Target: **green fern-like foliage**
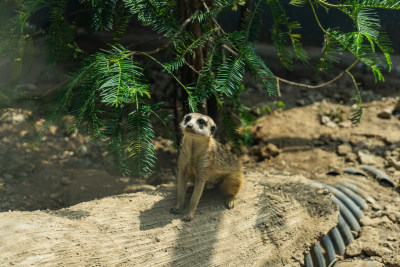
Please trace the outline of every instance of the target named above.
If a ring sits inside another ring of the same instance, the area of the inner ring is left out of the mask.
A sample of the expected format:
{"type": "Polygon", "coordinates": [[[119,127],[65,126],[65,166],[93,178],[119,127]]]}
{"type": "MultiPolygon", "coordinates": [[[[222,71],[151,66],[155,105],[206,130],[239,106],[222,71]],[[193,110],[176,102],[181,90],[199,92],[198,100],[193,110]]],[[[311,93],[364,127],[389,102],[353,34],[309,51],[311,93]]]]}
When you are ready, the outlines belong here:
{"type": "Polygon", "coordinates": [[[92,19],[92,28],[96,30],[108,31],[112,29],[113,29],[114,21],[114,16],[115,16],[114,12],[116,7],[117,1],[118,0],[93,0],[92,3],[93,10],[92,19]]]}
{"type": "MultiPolygon", "coordinates": [[[[386,58],[387,70],[391,71],[391,60],[390,55],[393,51],[388,35],[382,27],[376,9],[387,9],[400,10],[399,1],[382,1],[360,0],[358,1],[347,1],[343,4],[337,5],[329,4],[324,1],[312,1],[327,8],[332,7],[338,9],[352,19],[354,27],[354,31],[348,32],[344,32],[337,28],[324,29],[318,20],[316,13],[314,13],[321,28],[326,34],[326,40],[339,42],[342,50],[351,52],[353,55],[370,68],[376,80],[385,81],[382,72],[381,61],[376,51],[380,50],[386,58]]],[[[302,1],[291,1],[295,4],[301,4],[302,1]]],[[[315,10],[311,1],[309,1],[312,6],[315,10]]],[[[326,44],[323,48],[326,49],[326,44]]]]}
{"type": "MultiPolygon", "coordinates": [[[[282,1],[274,0],[254,0],[252,7],[244,12],[237,29],[229,32],[222,28],[218,21],[219,16],[224,10],[238,11],[246,1],[238,0],[193,1],[173,0],[95,0],[91,1],[49,0],[8,0],[5,5],[0,6],[1,21],[0,30],[0,54],[11,59],[16,76],[28,61],[26,55],[33,50],[36,40],[43,37],[47,40],[49,63],[53,64],[74,59],[79,61],[80,67],[69,75],[69,82],[61,90],[38,137],[42,136],[47,126],[61,115],[70,112],[74,118],[71,122],[71,131],[78,129],[90,135],[93,141],[107,143],[118,167],[125,174],[133,172],[145,175],[150,174],[157,158],[152,144],[156,134],[152,125],[155,120],[165,125],[172,115],[162,111],[162,103],[156,103],[148,80],[149,66],[157,65],[168,74],[175,85],[175,97],[184,96],[188,99],[174,99],[175,103],[187,103],[189,110],[201,112],[209,100],[215,100],[222,113],[226,130],[234,145],[239,146],[252,143],[248,130],[254,118],[249,108],[243,104],[240,97],[244,89],[243,80],[247,72],[264,84],[266,95],[277,96],[277,79],[264,59],[259,56],[256,47],[262,25],[263,12],[268,12],[273,22],[270,32],[272,41],[282,65],[290,70],[295,59],[309,65],[308,55],[302,46],[300,32],[301,26],[296,20],[289,18],[282,1]],[[132,44],[121,44],[132,18],[153,30],[165,43],[153,51],[139,51],[126,49],[132,44]],[[109,32],[112,42],[107,49],[87,55],[82,51],[76,39],[78,29],[83,28],[94,32],[101,31],[109,32]],[[33,25],[32,20],[38,10],[45,10],[48,17],[45,25],[33,25]],[[86,20],[78,19],[80,13],[91,14],[86,20]],[[68,10],[72,2],[79,7],[75,10],[68,10]],[[14,13],[2,12],[6,9],[16,9],[14,13]]],[[[381,25],[377,9],[400,10],[399,1],[353,0],[338,1],[318,0],[293,0],[289,3],[299,8],[311,8],[316,22],[325,36],[319,61],[315,66],[319,72],[329,72],[338,60],[337,53],[348,51],[370,68],[377,81],[384,80],[382,65],[378,52],[385,56],[387,70],[391,70],[391,46],[388,35],[381,25]],[[325,28],[317,17],[323,12],[328,12],[333,9],[339,10],[352,20],[354,27],[348,33],[337,27],[325,28]]],[[[353,122],[360,122],[363,109],[358,85],[348,68],[346,72],[353,80],[356,90],[354,101],[359,104],[353,112],[353,122]]]]}
{"type": "Polygon", "coordinates": [[[297,21],[290,21],[285,11],[278,0],[267,0],[268,4],[270,8],[272,17],[273,18],[272,37],[276,51],[281,62],[286,68],[290,69],[293,62],[293,56],[289,47],[290,43],[297,58],[304,63],[308,63],[308,56],[306,52],[302,47],[300,40],[301,35],[294,32],[302,27],[297,21]]]}
{"type": "Polygon", "coordinates": [[[330,72],[333,68],[335,63],[337,63],[341,61],[337,55],[338,54],[342,51],[342,47],[340,43],[335,39],[326,35],[325,36],[321,53],[320,60],[316,65],[317,73],[326,73],[330,72]]]}
{"type": "MultiPolygon", "coordinates": [[[[154,134],[149,116],[154,115],[163,121],[168,118],[159,112],[159,105],[152,106],[144,102],[150,98],[149,86],[143,74],[143,69],[133,60],[131,52],[120,46],[112,46],[110,50],[99,52],[84,60],[83,67],[73,74],[70,82],[58,107],[50,116],[48,122],[57,118],[57,114],[67,106],[71,104],[74,117],[70,131],[84,128],[94,141],[102,140],[108,142],[112,154],[122,173],[129,174],[132,170],[139,174],[148,175],[155,162],[155,153],[152,142],[154,134]],[[126,116],[122,115],[131,110],[126,116]]],[[[41,134],[48,125],[44,124],[41,134]]]]}
{"type": "Polygon", "coordinates": [[[172,38],[176,37],[176,35],[179,31],[179,24],[178,20],[179,16],[175,8],[174,9],[173,1],[142,0],[141,0],[124,0],[126,5],[130,10],[133,15],[137,15],[139,20],[145,25],[151,25],[152,29],[162,35],[172,38]]]}

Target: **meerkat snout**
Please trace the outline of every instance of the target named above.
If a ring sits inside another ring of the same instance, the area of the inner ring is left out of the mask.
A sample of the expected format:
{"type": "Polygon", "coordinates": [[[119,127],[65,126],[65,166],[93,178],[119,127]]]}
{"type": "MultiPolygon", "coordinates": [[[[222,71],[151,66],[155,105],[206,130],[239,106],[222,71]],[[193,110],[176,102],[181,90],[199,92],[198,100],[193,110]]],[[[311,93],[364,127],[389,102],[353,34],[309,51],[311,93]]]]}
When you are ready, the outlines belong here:
{"type": "Polygon", "coordinates": [[[214,121],[209,117],[208,116],[197,113],[191,113],[186,115],[180,125],[181,129],[184,134],[193,134],[199,137],[203,136],[204,137],[209,137],[213,135],[214,134],[216,130],[216,126],[214,121]]]}

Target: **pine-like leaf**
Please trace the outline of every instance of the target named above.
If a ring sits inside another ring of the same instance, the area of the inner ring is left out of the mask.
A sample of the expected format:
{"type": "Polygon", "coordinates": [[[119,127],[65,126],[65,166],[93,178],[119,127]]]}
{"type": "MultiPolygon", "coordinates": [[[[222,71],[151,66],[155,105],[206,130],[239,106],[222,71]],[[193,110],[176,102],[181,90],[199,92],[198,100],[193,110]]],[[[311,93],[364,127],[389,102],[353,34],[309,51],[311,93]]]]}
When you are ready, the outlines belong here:
{"type": "Polygon", "coordinates": [[[269,5],[273,21],[273,26],[271,31],[272,35],[273,42],[279,58],[284,67],[290,70],[293,63],[292,54],[291,50],[288,48],[290,43],[297,58],[304,63],[308,65],[308,56],[306,52],[302,47],[300,40],[301,35],[293,32],[301,28],[300,24],[296,21],[290,22],[288,17],[285,11],[278,0],[267,0],[268,5],[269,5]]]}
{"type": "Polygon", "coordinates": [[[126,153],[126,141],[123,135],[124,131],[124,126],[122,120],[122,115],[120,111],[114,109],[109,112],[109,117],[105,122],[104,129],[102,133],[107,138],[108,146],[108,152],[111,154],[118,169],[123,175],[127,175],[132,172],[128,165],[128,157],[126,153]]]}
{"type": "Polygon", "coordinates": [[[137,98],[150,97],[149,89],[149,85],[145,82],[143,73],[141,68],[131,59],[129,51],[128,51],[121,47],[113,47],[113,51],[106,51],[103,53],[97,53],[93,58],[96,63],[94,66],[94,75],[96,78],[95,82],[102,99],[101,101],[107,105],[122,107],[127,104],[137,101],[137,98]]]}
{"type": "Polygon", "coordinates": [[[137,14],[140,21],[145,25],[151,25],[154,30],[159,33],[165,36],[169,36],[170,38],[174,38],[176,34],[180,31],[179,26],[180,26],[177,19],[179,17],[169,1],[153,0],[124,0],[126,5],[130,10],[132,14],[137,14]]]}
{"type": "MultiPolygon", "coordinates": [[[[22,1],[13,1],[16,3],[20,17],[19,15],[20,27],[20,32],[22,33],[24,32],[24,28],[26,25],[26,23],[29,18],[39,6],[46,2],[46,0],[26,0],[22,1]]],[[[8,4],[4,4],[5,6],[8,4]]]]}
{"type": "Polygon", "coordinates": [[[243,21],[241,23],[241,30],[244,34],[245,35],[247,40],[251,42],[255,42],[259,34],[260,30],[262,26],[261,10],[263,5],[262,6],[263,1],[260,0],[255,4],[254,11],[246,10],[243,21]]]}
{"type": "Polygon", "coordinates": [[[379,58],[369,45],[363,44],[362,41],[358,41],[359,38],[362,38],[358,32],[354,32],[345,34],[338,30],[328,30],[327,34],[342,44],[343,48],[348,50],[361,61],[365,64],[370,67],[375,77],[375,80],[384,80],[383,76],[380,69],[381,62],[379,58]]]}
{"type": "Polygon", "coordinates": [[[110,31],[113,27],[114,21],[114,11],[116,7],[117,1],[118,0],[92,0],[92,11],[93,9],[92,16],[92,28],[96,30],[106,31],[110,31]]]}
{"type": "Polygon", "coordinates": [[[117,5],[115,12],[119,16],[115,16],[114,21],[114,30],[115,30],[113,39],[114,43],[118,43],[122,38],[126,31],[129,25],[129,23],[132,17],[132,15],[128,8],[124,5],[117,5]]]}
{"type": "Polygon", "coordinates": [[[266,65],[262,59],[256,54],[255,48],[253,45],[249,44],[246,49],[243,53],[246,59],[246,63],[249,69],[251,74],[256,77],[260,78],[267,90],[269,96],[277,96],[277,83],[275,77],[271,71],[266,65]]]}
{"type": "Polygon", "coordinates": [[[291,0],[289,4],[295,6],[299,7],[303,7],[306,3],[308,1],[304,0],[291,0]]]}
{"type": "Polygon", "coordinates": [[[238,90],[243,78],[245,67],[245,63],[244,58],[241,54],[237,56],[231,56],[221,67],[216,81],[217,83],[217,91],[221,92],[229,97],[231,96],[238,90]]]}
{"type": "Polygon", "coordinates": [[[340,62],[340,58],[335,55],[341,52],[342,51],[342,47],[340,43],[333,38],[330,37],[326,35],[325,36],[319,62],[316,64],[317,72],[320,73],[326,73],[332,70],[333,70],[334,64],[340,62]]]}
{"type": "Polygon", "coordinates": [[[397,0],[356,0],[357,4],[372,8],[390,9],[395,10],[400,10],[400,2],[397,0]]]}
{"type": "Polygon", "coordinates": [[[361,122],[363,114],[365,107],[366,106],[362,105],[362,100],[361,95],[359,91],[357,91],[357,92],[353,98],[351,99],[356,102],[353,106],[350,112],[350,120],[351,120],[353,124],[357,124],[361,122]]]}
{"type": "Polygon", "coordinates": [[[195,92],[195,97],[198,101],[199,104],[203,104],[207,100],[214,96],[218,104],[221,105],[222,103],[222,99],[216,90],[217,86],[217,81],[215,77],[215,73],[217,73],[220,67],[223,62],[223,58],[221,53],[219,51],[221,46],[215,45],[210,48],[209,52],[209,56],[206,60],[202,71],[202,75],[199,76],[194,92],[195,92]]]}
{"type": "Polygon", "coordinates": [[[223,117],[222,122],[223,126],[223,130],[224,136],[228,137],[227,140],[223,140],[226,141],[231,141],[233,145],[236,149],[240,149],[243,142],[238,130],[240,129],[240,122],[235,122],[232,115],[226,111],[222,113],[223,117]]]}
{"type": "Polygon", "coordinates": [[[154,138],[154,131],[151,122],[149,118],[149,107],[143,103],[139,102],[136,110],[129,114],[128,121],[127,129],[131,135],[128,138],[128,144],[127,151],[129,159],[133,162],[133,166],[134,172],[138,173],[142,175],[148,175],[151,171],[155,163],[156,155],[152,141],[154,138]]]}
{"type": "Polygon", "coordinates": [[[359,30],[368,40],[370,42],[371,50],[375,52],[375,44],[384,52],[386,57],[387,61],[388,70],[390,71],[391,67],[391,63],[390,54],[394,51],[391,44],[389,37],[382,27],[380,20],[377,13],[373,10],[368,8],[361,8],[357,15],[357,22],[359,26],[359,30]]]}
{"type": "Polygon", "coordinates": [[[72,55],[75,49],[75,45],[73,43],[75,39],[75,29],[70,24],[64,17],[65,8],[66,8],[68,0],[61,0],[59,1],[50,1],[50,26],[46,32],[48,49],[49,53],[48,58],[48,62],[51,64],[58,62],[63,62],[69,59],[72,55]]]}

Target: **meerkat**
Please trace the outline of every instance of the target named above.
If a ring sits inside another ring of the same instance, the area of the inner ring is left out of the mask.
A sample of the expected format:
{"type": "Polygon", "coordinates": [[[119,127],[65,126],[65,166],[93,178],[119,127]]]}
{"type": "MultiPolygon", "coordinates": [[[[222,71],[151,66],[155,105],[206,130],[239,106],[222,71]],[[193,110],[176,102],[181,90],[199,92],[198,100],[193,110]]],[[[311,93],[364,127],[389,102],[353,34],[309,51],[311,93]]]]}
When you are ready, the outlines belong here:
{"type": "Polygon", "coordinates": [[[228,209],[234,208],[234,201],[242,185],[244,179],[242,166],[236,157],[214,138],[215,133],[217,128],[213,120],[208,116],[197,113],[191,113],[184,116],[183,120],[180,125],[183,136],[178,162],[177,193],[177,202],[176,207],[171,209],[172,213],[177,214],[181,213],[183,209],[188,183],[190,182],[194,183],[194,187],[187,212],[182,218],[183,221],[191,221],[193,217],[204,188],[208,184],[218,184],[221,191],[226,195],[225,204],[228,209]]]}

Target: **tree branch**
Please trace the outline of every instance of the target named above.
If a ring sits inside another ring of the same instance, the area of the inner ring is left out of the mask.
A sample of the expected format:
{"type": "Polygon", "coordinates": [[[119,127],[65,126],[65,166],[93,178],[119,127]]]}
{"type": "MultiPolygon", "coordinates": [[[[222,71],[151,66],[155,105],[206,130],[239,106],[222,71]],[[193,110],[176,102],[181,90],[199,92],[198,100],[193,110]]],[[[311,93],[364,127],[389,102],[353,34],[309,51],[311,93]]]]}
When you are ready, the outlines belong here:
{"type": "Polygon", "coordinates": [[[299,83],[293,82],[277,76],[275,76],[277,80],[278,84],[278,88],[279,86],[279,81],[289,84],[297,86],[311,89],[315,89],[323,87],[333,83],[334,82],[343,76],[344,74],[349,73],[349,72],[360,60],[358,59],[350,65],[347,69],[343,71],[335,77],[329,81],[318,85],[310,85],[299,83]]]}

